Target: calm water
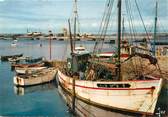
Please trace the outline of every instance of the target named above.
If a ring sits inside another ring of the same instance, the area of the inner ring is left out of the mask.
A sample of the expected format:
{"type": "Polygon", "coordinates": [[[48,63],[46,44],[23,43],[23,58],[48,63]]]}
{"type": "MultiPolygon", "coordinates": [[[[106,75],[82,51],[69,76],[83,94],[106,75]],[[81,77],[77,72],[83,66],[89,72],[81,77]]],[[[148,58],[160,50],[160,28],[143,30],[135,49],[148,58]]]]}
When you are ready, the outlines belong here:
{"type": "MultiPolygon", "coordinates": [[[[25,88],[18,88],[13,85],[13,77],[15,73],[10,70],[10,63],[6,62],[0,62],[0,115],[7,116],[29,116],[33,115],[40,116],[53,116],[62,117],[73,116],[67,111],[68,107],[66,106],[66,102],[60,94],[60,89],[58,89],[55,83],[45,84],[46,85],[41,85],[25,88]]],[[[0,40],[0,56],[3,55],[23,53],[25,57],[26,56],[31,56],[36,57],[43,56],[47,58],[45,59],[49,59],[49,50],[48,41],[46,40],[42,41],[38,40],[19,40],[17,43],[18,47],[11,47],[11,45],[9,45],[13,42],[9,40],[0,40]],[[42,47],[40,47],[40,42],[42,45],[42,47]]],[[[107,111],[91,106],[79,101],[77,101],[79,106],[81,106],[77,109],[84,109],[85,114],[84,115],[92,117],[93,116],[100,116],[98,117],[107,116],[113,116],[122,117],[129,116],[121,113],[119,113],[107,111]]],[[[69,48],[69,43],[65,41],[58,41],[54,40],[53,42],[52,40],[52,59],[60,59],[58,60],[66,59],[67,56],[69,56],[70,49],[69,48]]],[[[158,114],[159,110],[163,114],[168,113],[168,99],[167,101],[168,93],[168,89],[166,90],[164,89],[161,96],[160,96],[156,111],[158,114]]],[[[78,42],[77,41],[78,45],[82,44],[86,46],[89,51],[93,49],[94,42],[89,42],[85,41],[87,42],[78,42]]]]}

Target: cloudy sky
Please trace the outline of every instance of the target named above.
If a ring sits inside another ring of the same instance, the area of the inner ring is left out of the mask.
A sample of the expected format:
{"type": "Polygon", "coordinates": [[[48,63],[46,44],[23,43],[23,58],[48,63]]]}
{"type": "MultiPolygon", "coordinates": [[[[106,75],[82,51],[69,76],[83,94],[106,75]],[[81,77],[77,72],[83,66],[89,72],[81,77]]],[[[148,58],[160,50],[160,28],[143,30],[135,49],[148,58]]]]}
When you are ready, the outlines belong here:
{"type": "MultiPolygon", "coordinates": [[[[37,31],[48,32],[48,30],[52,30],[52,31],[57,33],[62,31],[62,28],[67,27],[67,20],[72,16],[72,12],[73,0],[0,0],[0,33],[26,33],[28,28],[31,31],[37,31]]],[[[103,13],[106,0],[78,0],[78,5],[80,24],[80,28],[82,32],[98,32],[99,27],[103,13]]],[[[152,29],[154,22],[155,0],[137,0],[139,7],[141,11],[144,22],[147,27],[148,30],[154,30],[152,29]]],[[[168,31],[168,0],[158,0],[159,2],[158,17],[159,15],[159,30],[162,31],[168,31]]],[[[141,27],[143,27],[139,17],[138,14],[137,10],[135,6],[134,0],[130,0],[133,11],[134,19],[134,26],[139,29],[141,27]]],[[[115,30],[116,18],[115,20],[116,10],[116,6],[114,3],[114,5],[111,22],[112,20],[111,26],[113,30],[115,30]]],[[[126,14],[126,11],[123,6],[123,14],[126,14]]],[[[124,7],[124,2],[123,5],[124,7]]],[[[127,27],[127,22],[126,25],[127,27]]]]}

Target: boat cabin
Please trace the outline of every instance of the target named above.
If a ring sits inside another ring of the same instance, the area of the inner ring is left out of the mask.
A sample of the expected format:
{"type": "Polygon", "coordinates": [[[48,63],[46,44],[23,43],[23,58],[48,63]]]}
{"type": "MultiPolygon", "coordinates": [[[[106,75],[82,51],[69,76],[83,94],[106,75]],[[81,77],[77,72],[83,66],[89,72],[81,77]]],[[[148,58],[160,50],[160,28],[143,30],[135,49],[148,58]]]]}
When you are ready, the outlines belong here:
{"type": "Polygon", "coordinates": [[[90,53],[73,53],[72,56],[72,58],[68,58],[67,61],[67,68],[74,73],[79,73],[80,71],[83,72],[85,71],[90,57],[91,57],[90,53]]]}

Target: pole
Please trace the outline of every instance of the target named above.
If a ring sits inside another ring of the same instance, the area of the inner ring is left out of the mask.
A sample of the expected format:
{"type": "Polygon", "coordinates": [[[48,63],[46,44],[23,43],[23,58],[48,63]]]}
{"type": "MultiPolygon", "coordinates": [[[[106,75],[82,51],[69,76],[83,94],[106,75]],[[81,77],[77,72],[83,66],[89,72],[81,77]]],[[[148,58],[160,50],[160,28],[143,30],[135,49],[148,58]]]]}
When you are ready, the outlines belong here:
{"type": "Polygon", "coordinates": [[[51,35],[50,37],[50,61],[51,59],[51,35]]]}
{"type": "Polygon", "coordinates": [[[73,52],[73,41],[72,37],[71,28],[70,19],[68,19],[69,29],[70,42],[71,48],[71,55],[73,52]]]}
{"type": "Polygon", "coordinates": [[[157,14],[158,5],[158,1],[156,1],[156,6],[155,17],[155,21],[154,34],[153,47],[153,51],[152,49],[153,53],[154,57],[155,55],[155,49],[156,51],[155,46],[157,35],[157,18],[158,12],[157,14]]]}
{"type": "Polygon", "coordinates": [[[75,50],[75,46],[76,34],[76,18],[75,16],[74,23],[74,48],[75,50]]]}
{"type": "MultiPolygon", "coordinates": [[[[72,87],[72,111],[74,115],[75,113],[75,96],[76,98],[75,91],[75,79],[73,76],[72,87]]],[[[73,41],[71,31],[70,18],[68,21],[69,25],[69,29],[70,39],[71,48],[72,62],[72,68],[73,66],[73,60],[74,56],[73,51],[74,51],[73,46],[73,41]]]]}
{"type": "Polygon", "coordinates": [[[49,50],[50,56],[49,54],[50,57],[50,61],[52,57],[51,52],[51,41],[52,31],[50,29],[49,34],[49,50]]]}
{"type": "Polygon", "coordinates": [[[118,0],[118,80],[121,80],[121,71],[120,58],[120,54],[121,54],[120,50],[121,36],[121,0],[118,0]]]}

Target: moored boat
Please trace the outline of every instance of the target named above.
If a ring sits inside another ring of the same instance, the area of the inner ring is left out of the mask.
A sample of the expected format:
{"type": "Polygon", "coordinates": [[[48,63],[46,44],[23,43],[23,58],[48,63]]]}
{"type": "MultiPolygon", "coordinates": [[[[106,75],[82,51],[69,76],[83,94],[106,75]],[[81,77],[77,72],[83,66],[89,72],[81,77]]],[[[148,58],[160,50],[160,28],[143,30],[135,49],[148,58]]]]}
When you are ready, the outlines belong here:
{"type": "Polygon", "coordinates": [[[88,49],[87,51],[85,47],[81,45],[82,46],[75,47],[74,53],[79,53],[77,54],[85,53],[89,53],[88,49]]]}
{"type": "MultiPolygon", "coordinates": [[[[115,109],[143,114],[147,114],[152,115],[154,112],[158,97],[159,94],[162,86],[162,79],[159,79],[148,76],[148,80],[142,80],[122,81],[97,81],[79,80],[75,80],[75,92],[76,97],[82,100],[95,105],[110,109],[115,109]]],[[[64,89],[72,94],[73,88],[72,82],[73,78],[66,75],[62,72],[58,70],[58,77],[60,84],[64,89]]]]}
{"type": "Polygon", "coordinates": [[[12,70],[19,68],[27,68],[38,67],[42,67],[46,64],[42,63],[36,63],[32,64],[13,64],[11,65],[11,69],[14,69],[12,70]]]}
{"type": "Polygon", "coordinates": [[[16,57],[14,58],[8,58],[8,61],[11,62],[19,62],[20,60],[20,59],[16,57]]]}
{"type": "Polygon", "coordinates": [[[44,69],[39,72],[33,74],[27,75],[20,75],[14,76],[13,81],[16,86],[24,86],[22,87],[27,86],[29,86],[41,84],[49,82],[55,79],[56,70],[53,68],[47,68],[49,69],[44,69]]]}
{"type": "Polygon", "coordinates": [[[17,44],[13,42],[11,45],[12,47],[16,47],[17,45],[17,44]]]}
{"type": "Polygon", "coordinates": [[[1,61],[8,61],[8,58],[12,58],[21,57],[24,55],[22,54],[15,54],[17,55],[13,55],[1,56],[1,61]]]}
{"type": "Polygon", "coordinates": [[[26,62],[30,63],[34,63],[39,62],[45,59],[43,57],[39,57],[37,58],[30,58],[26,59],[26,62]]]}
{"type": "MultiPolygon", "coordinates": [[[[90,53],[75,53],[75,45],[73,41],[76,38],[72,39],[70,21],[69,22],[69,31],[71,43],[71,58],[67,58],[67,67],[65,68],[59,69],[57,74],[59,83],[62,88],[68,92],[72,94],[72,111],[75,112],[75,97],[81,100],[103,108],[119,110],[129,112],[136,113],[144,115],[153,115],[155,110],[156,105],[162,86],[162,77],[160,78],[156,77],[150,73],[145,74],[142,68],[142,62],[143,62],[142,58],[148,59],[151,62],[148,64],[155,66],[157,69],[157,59],[150,54],[146,53],[143,53],[135,48],[125,46],[126,43],[122,44],[125,49],[122,50],[121,35],[121,0],[118,0],[118,28],[117,39],[118,45],[117,51],[117,55],[114,59],[114,62],[110,60],[109,66],[101,61],[95,61],[95,57],[90,57],[90,53]],[[141,62],[141,66],[139,66],[130,72],[127,69],[126,71],[129,75],[125,78],[123,78],[124,73],[123,73],[122,65],[129,61],[132,65],[137,67],[137,63],[133,63],[132,61],[135,56],[135,59],[137,55],[141,57],[137,59],[141,62]],[[122,62],[122,54],[127,54],[128,59],[122,62]],[[140,72],[137,71],[140,69],[140,72]],[[131,50],[129,54],[129,50],[131,50]]],[[[102,48],[102,42],[98,46],[98,41],[94,48],[93,55],[97,54],[102,48]]],[[[109,0],[107,3],[107,7],[106,10],[110,12],[110,8],[113,4],[113,2],[109,0]]],[[[108,17],[109,14],[105,12],[104,17],[108,17]]],[[[106,32],[103,29],[108,27],[106,25],[102,29],[102,32],[106,32]]],[[[108,25],[108,20],[106,22],[108,25]]],[[[104,19],[102,22],[105,22],[104,19]]],[[[76,34],[76,32],[73,33],[76,34]]]]}

